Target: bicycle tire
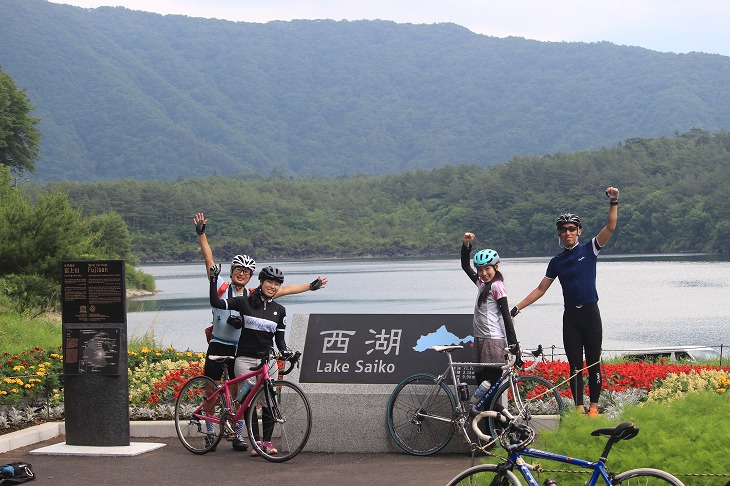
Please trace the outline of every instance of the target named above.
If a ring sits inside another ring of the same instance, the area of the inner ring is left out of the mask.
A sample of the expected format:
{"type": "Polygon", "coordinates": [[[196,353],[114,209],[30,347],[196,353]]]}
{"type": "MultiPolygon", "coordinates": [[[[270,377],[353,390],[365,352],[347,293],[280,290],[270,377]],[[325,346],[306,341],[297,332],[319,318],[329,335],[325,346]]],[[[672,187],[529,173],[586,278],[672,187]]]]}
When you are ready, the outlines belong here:
{"type": "Polygon", "coordinates": [[[515,474],[509,470],[499,471],[497,465],[493,464],[481,464],[465,470],[460,473],[449,482],[447,486],[521,486],[521,483],[515,474]]]}
{"type": "MultiPolygon", "coordinates": [[[[521,423],[525,423],[535,429],[550,428],[555,415],[561,416],[564,412],[564,403],[556,388],[548,381],[541,377],[530,375],[516,377],[518,391],[524,406],[524,410],[519,410],[513,397],[509,381],[503,383],[489,404],[489,410],[495,410],[496,405],[500,403],[521,423]]],[[[500,420],[489,417],[488,422],[489,431],[493,438],[498,436],[503,425],[500,420]]]]}
{"type": "Polygon", "coordinates": [[[307,442],[311,431],[312,420],[310,404],[302,390],[296,385],[290,382],[281,380],[274,380],[271,386],[266,384],[259,389],[246,412],[246,420],[249,438],[253,449],[263,458],[272,462],[284,462],[293,458],[303,449],[307,442]],[[277,452],[273,452],[256,441],[263,441],[266,434],[262,427],[271,428],[271,441],[277,452]],[[273,387],[274,395],[273,400],[270,404],[271,388],[267,391],[267,387],[273,387]]]}
{"type": "Polygon", "coordinates": [[[411,455],[426,456],[438,452],[448,444],[454,434],[453,419],[456,415],[456,401],[451,389],[442,381],[437,384],[437,377],[430,374],[415,374],[403,380],[392,392],[387,405],[387,425],[391,436],[398,446],[411,455]]]}
{"type": "Polygon", "coordinates": [[[215,390],[218,386],[214,380],[205,376],[196,376],[187,381],[179,393],[175,403],[174,421],[177,434],[179,439],[185,448],[196,454],[204,454],[215,450],[223,435],[220,418],[223,414],[223,408],[222,403],[223,397],[220,393],[213,409],[207,412],[214,420],[206,421],[193,414],[195,410],[199,409],[203,404],[211,390],[215,390]]]}
{"type": "Polygon", "coordinates": [[[612,482],[613,485],[634,486],[656,486],[661,485],[684,486],[683,482],[672,475],[666,472],[660,470],[649,468],[639,468],[620,473],[616,475],[612,482]]]}

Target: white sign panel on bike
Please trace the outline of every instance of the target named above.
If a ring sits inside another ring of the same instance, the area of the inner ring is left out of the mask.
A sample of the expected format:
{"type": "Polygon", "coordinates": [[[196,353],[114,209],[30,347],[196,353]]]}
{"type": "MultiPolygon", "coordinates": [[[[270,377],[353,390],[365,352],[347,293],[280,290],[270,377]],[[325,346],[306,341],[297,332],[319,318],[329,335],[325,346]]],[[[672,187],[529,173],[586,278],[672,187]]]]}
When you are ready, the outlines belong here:
{"type": "MultiPolygon", "coordinates": [[[[429,348],[438,345],[463,345],[464,349],[455,351],[453,357],[456,362],[473,362],[472,315],[454,314],[419,315],[373,314],[311,314],[309,318],[300,377],[300,382],[323,383],[357,383],[390,384],[398,383],[404,378],[418,372],[441,373],[445,364],[443,355],[429,348]]],[[[473,378],[467,375],[465,379],[471,383],[473,378]]]]}

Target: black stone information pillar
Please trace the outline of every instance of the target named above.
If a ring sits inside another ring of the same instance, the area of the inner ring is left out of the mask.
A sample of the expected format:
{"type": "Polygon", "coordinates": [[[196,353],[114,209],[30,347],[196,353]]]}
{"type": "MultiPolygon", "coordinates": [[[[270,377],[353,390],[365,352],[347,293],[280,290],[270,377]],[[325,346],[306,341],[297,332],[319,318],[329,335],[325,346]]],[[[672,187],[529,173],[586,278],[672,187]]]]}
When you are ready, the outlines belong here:
{"type": "Polygon", "coordinates": [[[105,261],[63,261],[62,266],[62,320],[64,367],[64,396],[66,439],[67,445],[90,446],[126,446],[130,445],[127,344],[126,297],[124,260],[105,261]]]}

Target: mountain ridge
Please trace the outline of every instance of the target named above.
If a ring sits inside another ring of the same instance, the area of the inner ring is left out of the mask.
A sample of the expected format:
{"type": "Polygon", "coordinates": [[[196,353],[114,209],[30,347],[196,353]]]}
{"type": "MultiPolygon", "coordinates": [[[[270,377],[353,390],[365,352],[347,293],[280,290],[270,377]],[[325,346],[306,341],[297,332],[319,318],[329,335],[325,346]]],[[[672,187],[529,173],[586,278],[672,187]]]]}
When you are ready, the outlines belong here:
{"type": "Polygon", "coordinates": [[[730,105],[724,95],[730,89],[730,57],[710,54],[670,54],[608,43],[547,43],[514,37],[501,39],[473,33],[457,24],[399,24],[389,21],[279,21],[260,24],[147,13],[116,7],[86,9],[36,0],[3,0],[0,4],[0,65],[28,95],[41,122],[41,153],[33,179],[39,182],[58,180],[93,181],[114,179],[179,180],[192,176],[245,174],[323,177],[392,173],[466,163],[484,167],[507,161],[515,155],[543,155],[611,146],[628,138],[673,135],[696,127],[712,131],[730,128],[730,105]]]}

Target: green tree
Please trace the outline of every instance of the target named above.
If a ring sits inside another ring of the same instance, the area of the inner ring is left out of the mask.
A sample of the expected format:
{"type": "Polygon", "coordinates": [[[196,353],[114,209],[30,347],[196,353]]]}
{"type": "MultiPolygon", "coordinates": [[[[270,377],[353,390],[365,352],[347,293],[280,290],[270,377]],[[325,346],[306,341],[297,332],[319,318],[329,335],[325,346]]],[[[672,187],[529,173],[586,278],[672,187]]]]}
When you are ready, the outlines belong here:
{"type": "Polygon", "coordinates": [[[26,170],[32,173],[35,169],[35,161],[39,152],[40,132],[34,127],[40,120],[30,115],[32,108],[24,90],[18,90],[14,82],[5,72],[0,69],[0,163],[18,171],[26,170]]]}

